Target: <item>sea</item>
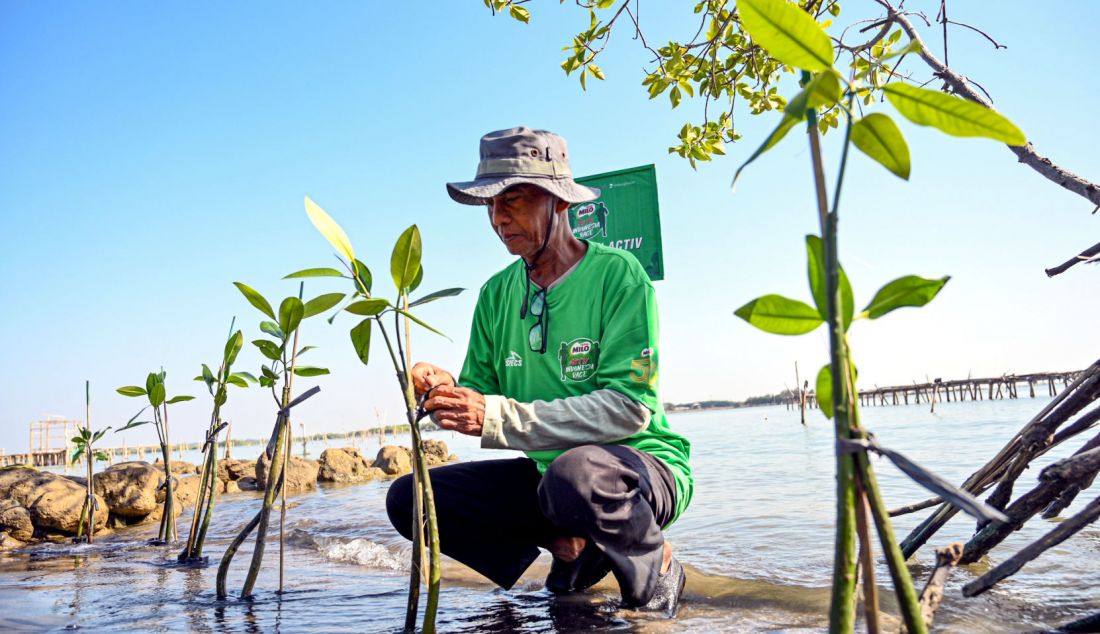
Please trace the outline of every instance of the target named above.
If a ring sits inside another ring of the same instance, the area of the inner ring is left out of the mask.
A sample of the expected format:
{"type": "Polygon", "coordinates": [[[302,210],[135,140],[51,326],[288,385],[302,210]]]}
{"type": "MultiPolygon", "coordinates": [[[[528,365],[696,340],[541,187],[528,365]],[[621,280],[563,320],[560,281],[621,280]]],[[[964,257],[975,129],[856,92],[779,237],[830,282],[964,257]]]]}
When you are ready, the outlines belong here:
{"type": "MultiPolygon", "coordinates": [[[[690,438],[696,491],[690,509],[665,533],[688,576],[679,614],[671,619],[621,608],[613,577],[580,594],[557,598],[543,588],[550,558],[545,553],[512,589],[504,591],[455,561],[445,560],[437,629],[444,632],[815,632],[826,630],[834,539],[835,471],[832,423],[813,409],[802,426],[798,412],[780,406],[676,413],[669,416],[673,428],[690,438]]],[[[249,543],[237,555],[229,577],[230,599],[217,600],[214,587],[217,564],[227,544],[261,505],[261,492],[241,492],[219,497],[206,549],[212,563],[206,567],[177,568],[178,546],[149,546],[157,525],[131,527],[101,537],[92,545],[46,543],[0,554],[0,632],[398,632],[403,628],[409,580],[410,547],[388,523],[384,506],[388,481],[349,485],[319,485],[318,490],[289,496],[284,547],[284,591],[278,592],[279,528],[276,522],[253,599],[237,598],[251,552],[249,543]]],[[[1100,611],[1100,526],[1094,524],[1046,553],[983,595],[964,599],[961,587],[1054,528],[1059,520],[1033,519],[978,563],[952,570],[933,630],[939,632],[1037,632],[1100,611]]],[[[957,484],[986,462],[1049,401],[1043,398],[987,401],[913,405],[863,408],[863,422],[881,443],[957,484]]],[[[935,566],[934,548],[970,538],[975,521],[961,514],[949,523],[909,563],[919,591],[935,566]]],[[[887,506],[896,508],[931,496],[882,458],[874,461],[887,506]]],[[[503,457],[512,453],[480,449],[477,439],[448,432],[431,432],[464,461],[503,457]]],[[[1017,494],[1035,485],[1040,467],[1070,454],[1090,437],[1092,431],[1045,455],[1018,480],[1017,494]]],[[[896,623],[897,610],[885,565],[879,555],[876,575],[886,623],[896,623]]],[[[900,539],[932,510],[894,518],[894,530],[900,539]]],[[[1097,496],[1095,490],[1085,490],[1062,517],[1071,515],[1097,496]]],[[[378,451],[378,440],[369,438],[357,446],[368,458],[378,451]]],[[[320,441],[305,448],[316,459],[327,445],[320,441]]],[[[178,521],[184,533],[191,514],[188,510],[178,521]]],[[[389,437],[387,443],[408,442],[407,437],[389,437]]]]}

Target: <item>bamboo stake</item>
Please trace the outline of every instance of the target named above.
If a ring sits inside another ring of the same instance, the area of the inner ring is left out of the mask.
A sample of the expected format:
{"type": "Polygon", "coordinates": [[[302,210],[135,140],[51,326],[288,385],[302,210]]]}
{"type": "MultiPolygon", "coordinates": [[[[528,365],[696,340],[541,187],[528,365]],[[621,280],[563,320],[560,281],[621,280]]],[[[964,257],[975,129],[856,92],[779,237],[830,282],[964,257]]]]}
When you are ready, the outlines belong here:
{"type": "Polygon", "coordinates": [[[876,634],[880,633],[879,612],[879,601],[875,576],[873,546],[869,536],[870,512],[865,490],[857,473],[856,483],[857,491],[857,509],[856,518],[860,549],[859,553],[863,592],[865,621],[868,634],[876,634]]]}

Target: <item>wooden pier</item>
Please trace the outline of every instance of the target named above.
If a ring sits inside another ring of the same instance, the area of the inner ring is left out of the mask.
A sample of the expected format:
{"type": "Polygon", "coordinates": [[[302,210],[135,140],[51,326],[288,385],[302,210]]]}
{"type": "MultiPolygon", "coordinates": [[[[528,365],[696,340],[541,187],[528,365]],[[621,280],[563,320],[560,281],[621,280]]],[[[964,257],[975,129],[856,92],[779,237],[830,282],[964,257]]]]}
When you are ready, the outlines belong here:
{"type": "MultiPolygon", "coordinates": [[[[1082,371],[1046,372],[1019,375],[1008,374],[998,377],[951,380],[935,379],[929,382],[907,385],[883,387],[858,391],[859,401],[861,407],[894,405],[929,404],[934,408],[935,403],[1009,399],[1015,399],[1026,393],[1028,397],[1033,398],[1039,395],[1053,397],[1066,388],[1082,371]]],[[[802,395],[805,401],[805,407],[813,409],[819,406],[814,391],[805,391],[802,395]]],[[[793,393],[784,401],[788,410],[800,408],[798,393],[793,393]]]]}

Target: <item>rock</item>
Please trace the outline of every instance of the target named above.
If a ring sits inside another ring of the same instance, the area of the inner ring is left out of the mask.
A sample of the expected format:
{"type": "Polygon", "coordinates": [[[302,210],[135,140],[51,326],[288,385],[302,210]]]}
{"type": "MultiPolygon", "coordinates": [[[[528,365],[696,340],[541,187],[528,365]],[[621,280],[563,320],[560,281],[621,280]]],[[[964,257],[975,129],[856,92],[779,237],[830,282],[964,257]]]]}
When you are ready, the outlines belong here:
{"type": "Polygon", "coordinates": [[[240,491],[241,489],[239,488],[238,481],[231,480],[227,481],[222,481],[223,487],[224,487],[222,493],[235,493],[240,491]]]}
{"type": "Polygon", "coordinates": [[[360,482],[370,479],[372,466],[355,448],[330,448],[324,450],[320,456],[318,477],[318,481],[347,483],[354,482],[360,482]]]}
{"type": "Polygon", "coordinates": [[[34,526],[29,511],[23,507],[16,504],[0,510],[0,531],[5,531],[7,535],[17,540],[24,542],[30,541],[33,537],[34,531],[34,526]]]}
{"type": "Polygon", "coordinates": [[[452,453],[453,454],[449,454],[447,458],[447,462],[458,462],[459,458],[456,454],[452,453]]]}
{"type": "MultiPolygon", "coordinates": [[[[55,531],[74,535],[80,523],[80,517],[86,495],[86,488],[60,475],[29,468],[0,469],[0,500],[6,507],[19,506],[26,510],[36,531],[55,531]]],[[[95,514],[96,530],[106,525],[108,516],[106,501],[101,497],[97,496],[101,511],[95,514]]],[[[12,521],[23,527],[22,521],[14,517],[20,512],[13,512],[12,521]]]]}
{"type": "Polygon", "coordinates": [[[446,443],[440,440],[430,439],[424,439],[423,444],[424,450],[426,457],[434,456],[438,458],[438,463],[443,463],[447,461],[448,455],[448,449],[446,443]]]}
{"type": "MultiPolygon", "coordinates": [[[[199,473],[198,468],[192,463],[180,460],[171,460],[171,469],[173,474],[178,475],[199,473]]],[[[157,458],[153,464],[154,467],[163,471],[163,462],[162,458],[157,458]]]]}
{"type": "Polygon", "coordinates": [[[412,472],[412,465],[408,450],[402,447],[388,445],[382,447],[379,451],[375,460],[373,466],[381,470],[390,477],[412,472]]]}
{"type": "Polygon", "coordinates": [[[258,488],[257,480],[253,477],[244,477],[236,481],[232,481],[231,484],[235,485],[238,491],[251,490],[257,490],[258,488]]]}
{"type": "Polygon", "coordinates": [[[22,547],[25,543],[16,539],[5,532],[0,531],[0,551],[9,550],[22,547]]]}
{"type": "Polygon", "coordinates": [[[191,506],[195,504],[199,494],[199,490],[201,483],[201,476],[194,474],[178,478],[175,484],[174,492],[177,503],[182,508],[191,506]]]}
{"type": "Polygon", "coordinates": [[[256,478],[256,465],[255,461],[249,461],[230,459],[219,460],[217,468],[217,476],[219,480],[226,481],[240,480],[245,477],[256,478]]]}
{"type": "Polygon", "coordinates": [[[160,506],[159,501],[163,499],[163,492],[157,491],[163,481],[163,470],[142,461],[135,461],[116,464],[94,476],[94,485],[97,494],[103,496],[111,513],[127,518],[142,518],[153,512],[160,506]]]}
{"type": "MultiPolygon", "coordinates": [[[[284,480],[287,491],[301,491],[315,488],[319,469],[318,462],[292,456],[286,470],[286,476],[284,480]]],[[[266,488],[266,479],[269,463],[266,452],[261,454],[257,460],[255,469],[257,488],[266,488]]]]}

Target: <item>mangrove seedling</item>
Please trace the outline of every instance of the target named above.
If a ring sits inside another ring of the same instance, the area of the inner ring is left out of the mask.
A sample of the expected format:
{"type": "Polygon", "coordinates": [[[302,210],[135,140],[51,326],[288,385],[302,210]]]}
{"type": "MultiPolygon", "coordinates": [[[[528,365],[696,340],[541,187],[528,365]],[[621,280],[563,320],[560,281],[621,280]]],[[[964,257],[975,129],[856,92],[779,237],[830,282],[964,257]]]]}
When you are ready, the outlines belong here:
{"type": "Polygon", "coordinates": [[[440,585],[440,548],[434,500],[419,425],[418,405],[411,379],[410,321],[438,334],[442,334],[412,314],[409,309],[449,296],[460,294],[464,289],[450,288],[425,295],[411,302],[409,297],[419,286],[423,278],[421,237],[417,225],[410,226],[397,239],[390,258],[390,272],[398,293],[394,303],[371,295],[372,276],[367,266],[357,259],[346,233],[321,207],[306,196],[305,209],[312,223],[334,249],[345,271],[331,268],[312,268],[289,274],[286,278],[337,277],[347,279],[352,286],[350,303],[342,310],[364,318],[350,330],[350,339],[359,360],[366,366],[369,358],[372,327],[377,327],[385,342],[405,404],[412,442],[414,494],[412,559],[405,631],[415,631],[419,601],[420,583],[427,545],[427,602],[421,630],[426,633],[434,632],[440,585]],[[386,321],[392,313],[392,333],[387,331],[386,321]]]}
{"type": "Polygon", "coordinates": [[[268,300],[256,290],[240,282],[234,282],[236,286],[251,305],[269,319],[261,321],[259,329],[270,337],[251,341],[268,362],[262,365],[258,383],[269,389],[278,408],[275,424],[265,451],[268,465],[262,506],[250,522],[244,527],[226,550],[220,563],[216,580],[217,597],[227,597],[226,578],[230,564],[237,551],[253,530],[257,531],[251,562],[239,596],[246,598],[251,596],[263,559],[271,510],[277,496],[283,495],[281,518],[279,592],[283,590],[282,526],[285,522],[285,474],[290,455],[291,431],[290,409],[319,391],[316,387],[292,400],[293,376],[312,377],[329,374],[328,369],[297,364],[298,357],[314,347],[310,346],[298,347],[301,321],[335,307],[345,296],[340,293],[324,294],[306,302],[302,301],[302,287],[297,297],[286,297],[280,304],[277,315],[268,300]]]}
{"type": "MultiPolygon", "coordinates": [[[[863,556],[866,622],[869,632],[879,631],[868,524],[870,514],[884,550],[905,627],[910,634],[924,633],[930,623],[926,623],[867,454],[870,450],[885,456],[921,485],[933,489],[966,511],[988,520],[1004,518],[1003,514],[920,468],[896,453],[878,445],[860,423],[855,368],[846,334],[854,319],[876,319],[904,306],[921,307],[933,299],[948,280],[906,276],[883,285],[863,311],[855,315],[852,289],[838,259],[838,207],[851,144],[894,174],[907,180],[910,172],[910,153],[899,128],[888,115],[876,112],[862,116],[853,109],[854,100],[876,87],[877,73],[887,58],[911,52],[911,47],[878,58],[874,65],[852,74],[846,81],[834,67],[835,51],[828,35],[805,10],[784,0],[739,0],[737,5],[741,26],[767,53],[786,66],[801,69],[803,90],[786,105],[781,123],[737,171],[734,182],[747,165],[774,146],[802,120],[806,124],[821,236],[807,236],[809,283],[815,306],[774,294],[763,296],[739,308],[735,314],[758,328],[775,334],[794,335],[808,333],[823,323],[828,325],[830,361],[817,375],[817,397],[823,413],[835,421],[837,476],[837,519],[830,625],[831,632],[852,632],[854,627],[857,531],[863,556]],[[819,137],[819,116],[836,117],[838,113],[848,122],[830,211],[819,137]]],[[[918,125],[931,126],[951,135],[988,137],[1017,147],[1027,142],[1022,132],[1002,115],[958,97],[893,81],[882,88],[888,101],[905,117],[918,125]]]]}
{"type": "Polygon", "coordinates": [[[76,536],[73,541],[86,541],[93,544],[95,527],[95,513],[98,508],[98,504],[94,492],[93,472],[94,468],[94,461],[108,461],[109,457],[106,452],[95,450],[94,445],[111,427],[109,426],[95,433],[91,432],[90,411],[90,382],[86,380],[86,412],[85,425],[78,428],[78,435],[70,439],[75,448],[70,458],[70,463],[75,463],[82,455],[86,457],[87,466],[86,477],[86,496],[82,508],[76,536]],[[83,536],[85,527],[87,527],[87,535],[83,536]]]}
{"type": "Polygon", "coordinates": [[[164,490],[164,497],[161,520],[157,540],[162,543],[174,542],[178,536],[175,514],[175,490],[171,466],[171,448],[169,436],[169,428],[168,405],[191,400],[193,396],[181,395],[169,398],[166,392],[165,382],[166,372],[162,369],[157,373],[149,373],[144,388],[139,386],[126,386],[116,389],[118,393],[128,397],[146,397],[153,412],[153,420],[136,420],[146,408],[144,407],[124,426],[118,429],[118,433],[142,425],[152,423],[156,430],[163,460],[164,481],[161,486],[164,490]]]}
{"type": "Polygon", "coordinates": [[[234,323],[230,325],[231,333],[223,349],[223,357],[216,374],[207,365],[202,363],[202,374],[195,379],[204,382],[213,400],[213,407],[203,447],[203,459],[199,491],[188,537],[185,547],[178,557],[179,562],[188,564],[205,563],[207,559],[202,556],[202,550],[214,508],[218,485],[217,475],[218,459],[217,439],[219,433],[228,425],[221,419],[221,409],[227,400],[227,385],[247,388],[249,382],[257,383],[257,378],[246,372],[232,372],[231,368],[243,344],[243,333],[239,330],[232,332],[234,323]]]}

